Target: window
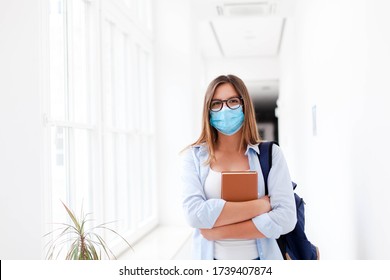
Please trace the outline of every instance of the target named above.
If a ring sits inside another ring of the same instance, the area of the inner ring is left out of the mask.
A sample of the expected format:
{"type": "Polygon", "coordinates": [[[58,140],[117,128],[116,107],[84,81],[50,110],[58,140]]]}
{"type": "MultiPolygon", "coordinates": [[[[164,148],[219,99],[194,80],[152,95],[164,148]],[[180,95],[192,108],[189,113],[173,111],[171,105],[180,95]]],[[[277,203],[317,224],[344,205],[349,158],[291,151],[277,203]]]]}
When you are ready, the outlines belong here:
{"type": "Polygon", "coordinates": [[[118,221],[112,227],[132,243],[157,224],[155,172],[153,81],[152,72],[153,58],[151,24],[151,1],[140,0],[124,1],[50,0],[49,31],[50,66],[50,87],[46,111],[50,142],[48,163],[50,176],[49,187],[51,192],[50,211],[47,219],[55,223],[66,221],[66,214],[60,202],[62,200],[78,213],[83,208],[84,213],[92,212],[96,222],[118,221]],[[139,7],[139,11],[134,13],[131,7],[139,7]],[[142,22],[139,18],[139,12],[144,15],[142,22]]]}

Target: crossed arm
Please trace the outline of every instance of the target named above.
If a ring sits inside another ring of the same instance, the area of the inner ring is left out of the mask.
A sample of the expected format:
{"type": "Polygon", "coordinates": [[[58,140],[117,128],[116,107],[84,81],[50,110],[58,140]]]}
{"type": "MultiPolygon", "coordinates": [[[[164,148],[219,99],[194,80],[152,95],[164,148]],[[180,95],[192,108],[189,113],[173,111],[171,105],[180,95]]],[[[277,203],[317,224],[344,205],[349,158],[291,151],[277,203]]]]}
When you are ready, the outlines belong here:
{"type": "Polygon", "coordinates": [[[201,234],[208,240],[216,240],[232,238],[240,238],[247,239],[262,238],[266,236],[258,230],[251,219],[257,216],[270,211],[271,210],[270,201],[268,196],[263,196],[262,198],[255,200],[244,202],[226,202],[224,207],[220,215],[216,221],[213,228],[209,229],[200,229],[201,234]]]}

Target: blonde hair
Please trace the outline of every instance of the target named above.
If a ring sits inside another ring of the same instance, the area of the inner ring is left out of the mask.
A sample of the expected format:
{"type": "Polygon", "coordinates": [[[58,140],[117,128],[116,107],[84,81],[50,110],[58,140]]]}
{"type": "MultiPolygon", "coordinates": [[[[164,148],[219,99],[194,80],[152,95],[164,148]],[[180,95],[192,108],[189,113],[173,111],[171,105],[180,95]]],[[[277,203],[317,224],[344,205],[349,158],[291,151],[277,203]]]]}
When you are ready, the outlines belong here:
{"type": "Polygon", "coordinates": [[[242,129],[242,135],[240,149],[247,146],[249,144],[258,144],[261,140],[257,128],[255,114],[253,105],[247,89],[243,81],[235,75],[221,75],[210,82],[205,95],[203,108],[202,127],[202,131],[197,141],[190,145],[191,146],[202,144],[206,144],[209,150],[209,157],[205,164],[208,164],[215,159],[215,144],[218,138],[218,134],[216,129],[210,125],[210,117],[209,110],[211,101],[218,86],[227,83],[231,84],[234,88],[237,94],[241,97],[243,101],[244,121],[242,129]]]}

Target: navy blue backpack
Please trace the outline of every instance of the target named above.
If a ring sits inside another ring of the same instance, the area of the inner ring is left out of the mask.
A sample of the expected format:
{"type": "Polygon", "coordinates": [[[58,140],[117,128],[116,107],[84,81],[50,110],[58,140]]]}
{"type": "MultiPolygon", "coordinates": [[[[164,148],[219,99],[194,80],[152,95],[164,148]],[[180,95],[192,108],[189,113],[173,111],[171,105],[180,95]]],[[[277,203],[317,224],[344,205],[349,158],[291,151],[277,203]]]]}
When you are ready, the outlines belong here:
{"type": "MultiPolygon", "coordinates": [[[[319,260],[319,253],[318,248],[311,243],[307,238],[304,230],[305,224],[304,206],[305,202],[294,191],[297,215],[297,223],[294,229],[290,232],[279,237],[277,241],[279,247],[285,260],[319,260]]],[[[259,145],[260,152],[259,159],[265,183],[265,194],[268,195],[268,177],[272,164],[272,145],[278,143],[274,142],[261,142],[259,145]]],[[[292,181],[292,186],[295,191],[297,185],[292,181]]]]}

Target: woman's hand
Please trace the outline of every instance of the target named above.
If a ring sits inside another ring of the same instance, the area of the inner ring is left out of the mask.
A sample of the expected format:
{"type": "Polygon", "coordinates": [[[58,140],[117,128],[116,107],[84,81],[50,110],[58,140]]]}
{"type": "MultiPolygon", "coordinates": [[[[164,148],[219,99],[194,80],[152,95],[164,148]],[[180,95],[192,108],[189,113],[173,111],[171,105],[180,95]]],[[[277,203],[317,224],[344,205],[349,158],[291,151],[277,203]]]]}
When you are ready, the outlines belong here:
{"type": "Polygon", "coordinates": [[[214,225],[214,228],[230,224],[233,224],[249,220],[255,217],[268,212],[271,210],[270,200],[269,196],[264,196],[260,198],[255,200],[240,202],[226,202],[222,211],[220,215],[214,225]]]}
{"type": "MultiPolygon", "coordinates": [[[[226,234],[232,234],[232,236],[239,235],[245,236],[254,236],[251,238],[259,238],[264,237],[253,225],[249,218],[248,220],[242,222],[236,223],[234,222],[230,224],[233,227],[229,227],[229,224],[222,226],[216,226],[211,229],[200,229],[201,235],[206,239],[210,241],[218,240],[226,238],[226,234]],[[243,225],[244,225],[248,228],[245,231],[243,225]]],[[[270,197],[267,195],[251,202],[254,203],[252,207],[256,207],[256,215],[260,215],[268,212],[272,210],[270,202],[270,197]]]]}
{"type": "Polygon", "coordinates": [[[261,214],[267,213],[272,210],[270,202],[270,197],[267,195],[264,196],[259,199],[258,200],[260,204],[261,210],[261,214]]]}
{"type": "Polygon", "coordinates": [[[210,229],[200,229],[200,232],[202,236],[206,239],[210,241],[218,240],[221,239],[218,235],[218,228],[214,228],[210,229]]]}

